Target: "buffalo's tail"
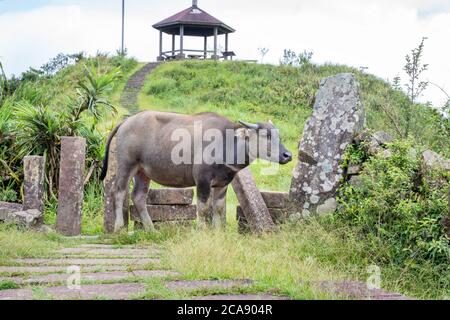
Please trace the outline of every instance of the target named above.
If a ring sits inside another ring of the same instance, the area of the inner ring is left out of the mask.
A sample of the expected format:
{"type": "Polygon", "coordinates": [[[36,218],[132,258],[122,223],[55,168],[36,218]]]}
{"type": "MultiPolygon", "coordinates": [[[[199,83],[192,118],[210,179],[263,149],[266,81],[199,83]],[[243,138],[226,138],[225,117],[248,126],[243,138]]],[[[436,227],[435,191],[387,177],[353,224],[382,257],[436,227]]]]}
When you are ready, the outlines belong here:
{"type": "Polygon", "coordinates": [[[108,168],[109,155],[110,145],[112,140],[117,133],[122,123],[117,126],[114,129],[110,134],[107,142],[105,155],[103,160],[103,164],[102,171],[100,176],[100,180],[103,181],[105,178],[107,174],[108,168]]]}

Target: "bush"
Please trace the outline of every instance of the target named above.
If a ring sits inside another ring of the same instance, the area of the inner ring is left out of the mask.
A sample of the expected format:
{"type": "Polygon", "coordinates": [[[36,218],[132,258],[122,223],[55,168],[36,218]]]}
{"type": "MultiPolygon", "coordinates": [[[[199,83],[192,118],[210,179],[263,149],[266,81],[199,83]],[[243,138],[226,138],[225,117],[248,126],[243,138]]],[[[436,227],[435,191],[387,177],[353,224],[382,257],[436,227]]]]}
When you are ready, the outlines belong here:
{"type": "MultiPolygon", "coordinates": [[[[381,261],[390,261],[400,265],[412,265],[430,262],[434,265],[445,269],[450,255],[449,239],[446,234],[443,222],[448,214],[448,200],[449,174],[435,170],[427,171],[423,170],[420,159],[410,142],[397,142],[389,146],[392,156],[387,158],[380,156],[370,158],[364,165],[363,171],[357,184],[347,184],[339,190],[339,208],[334,218],[338,221],[354,226],[359,230],[361,237],[368,238],[371,243],[378,243],[384,248],[380,251],[372,247],[373,254],[381,261]],[[385,252],[386,257],[381,256],[378,252],[385,252]]],[[[352,148],[347,155],[347,160],[353,163],[367,156],[360,148],[352,148]]]]}

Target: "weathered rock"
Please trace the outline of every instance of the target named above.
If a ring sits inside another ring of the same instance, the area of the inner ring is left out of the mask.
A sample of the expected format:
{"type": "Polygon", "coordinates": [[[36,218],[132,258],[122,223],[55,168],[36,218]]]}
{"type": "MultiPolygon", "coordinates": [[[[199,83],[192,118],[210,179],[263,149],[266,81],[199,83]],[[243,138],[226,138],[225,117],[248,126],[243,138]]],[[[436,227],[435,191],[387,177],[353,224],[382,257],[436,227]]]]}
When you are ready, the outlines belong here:
{"type": "Polygon", "coordinates": [[[0,221],[5,221],[9,213],[15,213],[13,212],[23,211],[23,205],[14,203],[2,202],[0,202],[0,221]]]}
{"type": "MultiPolygon", "coordinates": [[[[24,158],[24,199],[23,208],[24,210],[35,209],[42,213],[44,212],[44,184],[45,162],[44,157],[38,156],[28,156],[24,158]]],[[[39,223],[43,224],[43,218],[39,223]]]]}
{"type": "MultiPolygon", "coordinates": [[[[108,163],[108,169],[107,174],[104,180],[104,188],[105,192],[104,203],[104,229],[106,233],[113,233],[114,229],[116,214],[115,209],[114,196],[116,189],[117,161],[116,155],[117,145],[117,138],[113,138],[110,145],[108,163]]],[[[128,211],[129,205],[129,194],[127,193],[124,203],[123,208],[123,214],[125,226],[127,227],[129,222],[129,215],[128,211]]]]}
{"type": "Polygon", "coordinates": [[[194,193],[193,189],[150,189],[147,198],[147,204],[152,205],[188,205],[192,204],[193,200],[194,193]]]}
{"type": "Polygon", "coordinates": [[[351,165],[347,170],[347,174],[350,175],[358,175],[361,171],[362,170],[360,165],[351,165]]]}
{"type": "Polygon", "coordinates": [[[438,169],[443,170],[450,171],[450,160],[446,159],[434,151],[428,150],[422,153],[422,155],[423,163],[426,169],[438,169]]]}
{"type": "Polygon", "coordinates": [[[57,231],[67,236],[76,236],[81,234],[82,207],[83,203],[84,179],[85,154],[86,146],[86,139],[78,137],[61,137],[61,158],[60,165],[59,188],[57,218],[56,227],[57,231]]]}
{"type": "Polygon", "coordinates": [[[13,223],[18,225],[29,229],[34,228],[38,228],[42,224],[43,214],[37,210],[33,209],[33,210],[20,211],[16,212],[11,212],[5,213],[7,214],[0,218],[2,220],[6,223],[13,223]]]}
{"type": "MultiPolygon", "coordinates": [[[[153,222],[161,222],[178,221],[195,220],[197,217],[197,210],[195,205],[148,205],[147,209],[151,218],[153,222]]],[[[131,213],[131,220],[137,222],[141,222],[141,218],[134,205],[132,206],[130,211],[131,213]]]]}
{"type": "Polygon", "coordinates": [[[324,215],[331,214],[335,212],[337,208],[337,202],[335,198],[329,198],[331,199],[327,199],[323,204],[318,206],[316,212],[319,215],[324,215]]]}
{"type": "Polygon", "coordinates": [[[238,173],[234,179],[232,185],[243,211],[251,232],[256,233],[268,232],[274,230],[275,225],[270,215],[269,211],[249,169],[247,168],[238,173]]]}
{"type": "Polygon", "coordinates": [[[288,203],[289,198],[289,194],[284,192],[270,192],[263,191],[261,194],[267,207],[270,209],[271,208],[285,208],[288,203]]]}
{"type": "MultiPolygon", "coordinates": [[[[238,230],[240,234],[248,233],[250,230],[248,222],[241,207],[237,205],[236,213],[238,224],[238,230]]],[[[288,218],[288,212],[286,209],[280,208],[269,208],[269,212],[272,219],[276,224],[280,224],[285,222],[288,218]]]]}
{"type": "Polygon", "coordinates": [[[381,131],[379,131],[374,134],[373,134],[372,138],[380,145],[383,146],[385,146],[393,142],[394,140],[394,138],[390,135],[388,133],[381,131]]]}
{"type": "Polygon", "coordinates": [[[361,177],[359,176],[351,176],[349,182],[351,185],[357,188],[361,187],[363,186],[363,182],[361,177]]]}
{"type": "Polygon", "coordinates": [[[341,74],[325,79],[321,82],[320,89],[317,96],[312,117],[307,121],[299,148],[299,161],[293,173],[293,178],[290,193],[290,199],[293,206],[292,212],[308,215],[316,213],[318,208],[325,204],[330,207],[328,200],[334,198],[336,191],[343,176],[343,171],[340,164],[347,146],[353,142],[356,135],[362,131],[365,119],[364,108],[359,97],[359,86],[353,74],[341,74]]]}

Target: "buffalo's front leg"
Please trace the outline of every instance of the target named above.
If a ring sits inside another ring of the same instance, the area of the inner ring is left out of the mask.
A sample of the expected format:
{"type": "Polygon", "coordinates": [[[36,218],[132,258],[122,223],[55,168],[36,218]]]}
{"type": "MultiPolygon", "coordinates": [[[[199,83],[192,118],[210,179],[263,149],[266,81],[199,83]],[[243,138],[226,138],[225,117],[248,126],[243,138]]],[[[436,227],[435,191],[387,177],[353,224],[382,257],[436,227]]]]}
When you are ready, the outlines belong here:
{"type": "Polygon", "coordinates": [[[139,171],[134,178],[134,187],[132,195],[132,199],[135,206],[140,216],[143,226],[146,231],[154,231],[154,226],[147,209],[147,197],[149,186],[150,180],[143,171],[139,171]]]}
{"type": "Polygon", "coordinates": [[[227,191],[228,187],[222,187],[220,188],[213,188],[213,193],[212,197],[213,201],[213,209],[212,224],[214,228],[224,228],[226,225],[226,201],[227,191]]]}
{"type": "Polygon", "coordinates": [[[197,203],[198,223],[200,227],[205,227],[211,225],[212,215],[212,203],[210,195],[211,195],[211,187],[209,181],[202,181],[197,186],[197,203]]]}

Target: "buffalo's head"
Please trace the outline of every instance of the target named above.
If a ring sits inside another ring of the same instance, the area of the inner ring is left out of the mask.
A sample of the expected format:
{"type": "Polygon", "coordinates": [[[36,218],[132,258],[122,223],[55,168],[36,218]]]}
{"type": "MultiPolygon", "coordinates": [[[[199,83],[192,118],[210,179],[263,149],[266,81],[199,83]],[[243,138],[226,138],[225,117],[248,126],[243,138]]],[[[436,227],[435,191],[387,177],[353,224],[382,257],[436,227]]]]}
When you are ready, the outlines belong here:
{"type": "Polygon", "coordinates": [[[242,138],[247,138],[249,143],[248,148],[248,153],[250,158],[253,159],[259,158],[265,160],[281,164],[286,164],[292,161],[292,153],[282,144],[278,130],[271,121],[254,124],[242,121],[239,121],[243,127],[238,130],[238,135],[242,138]]]}

